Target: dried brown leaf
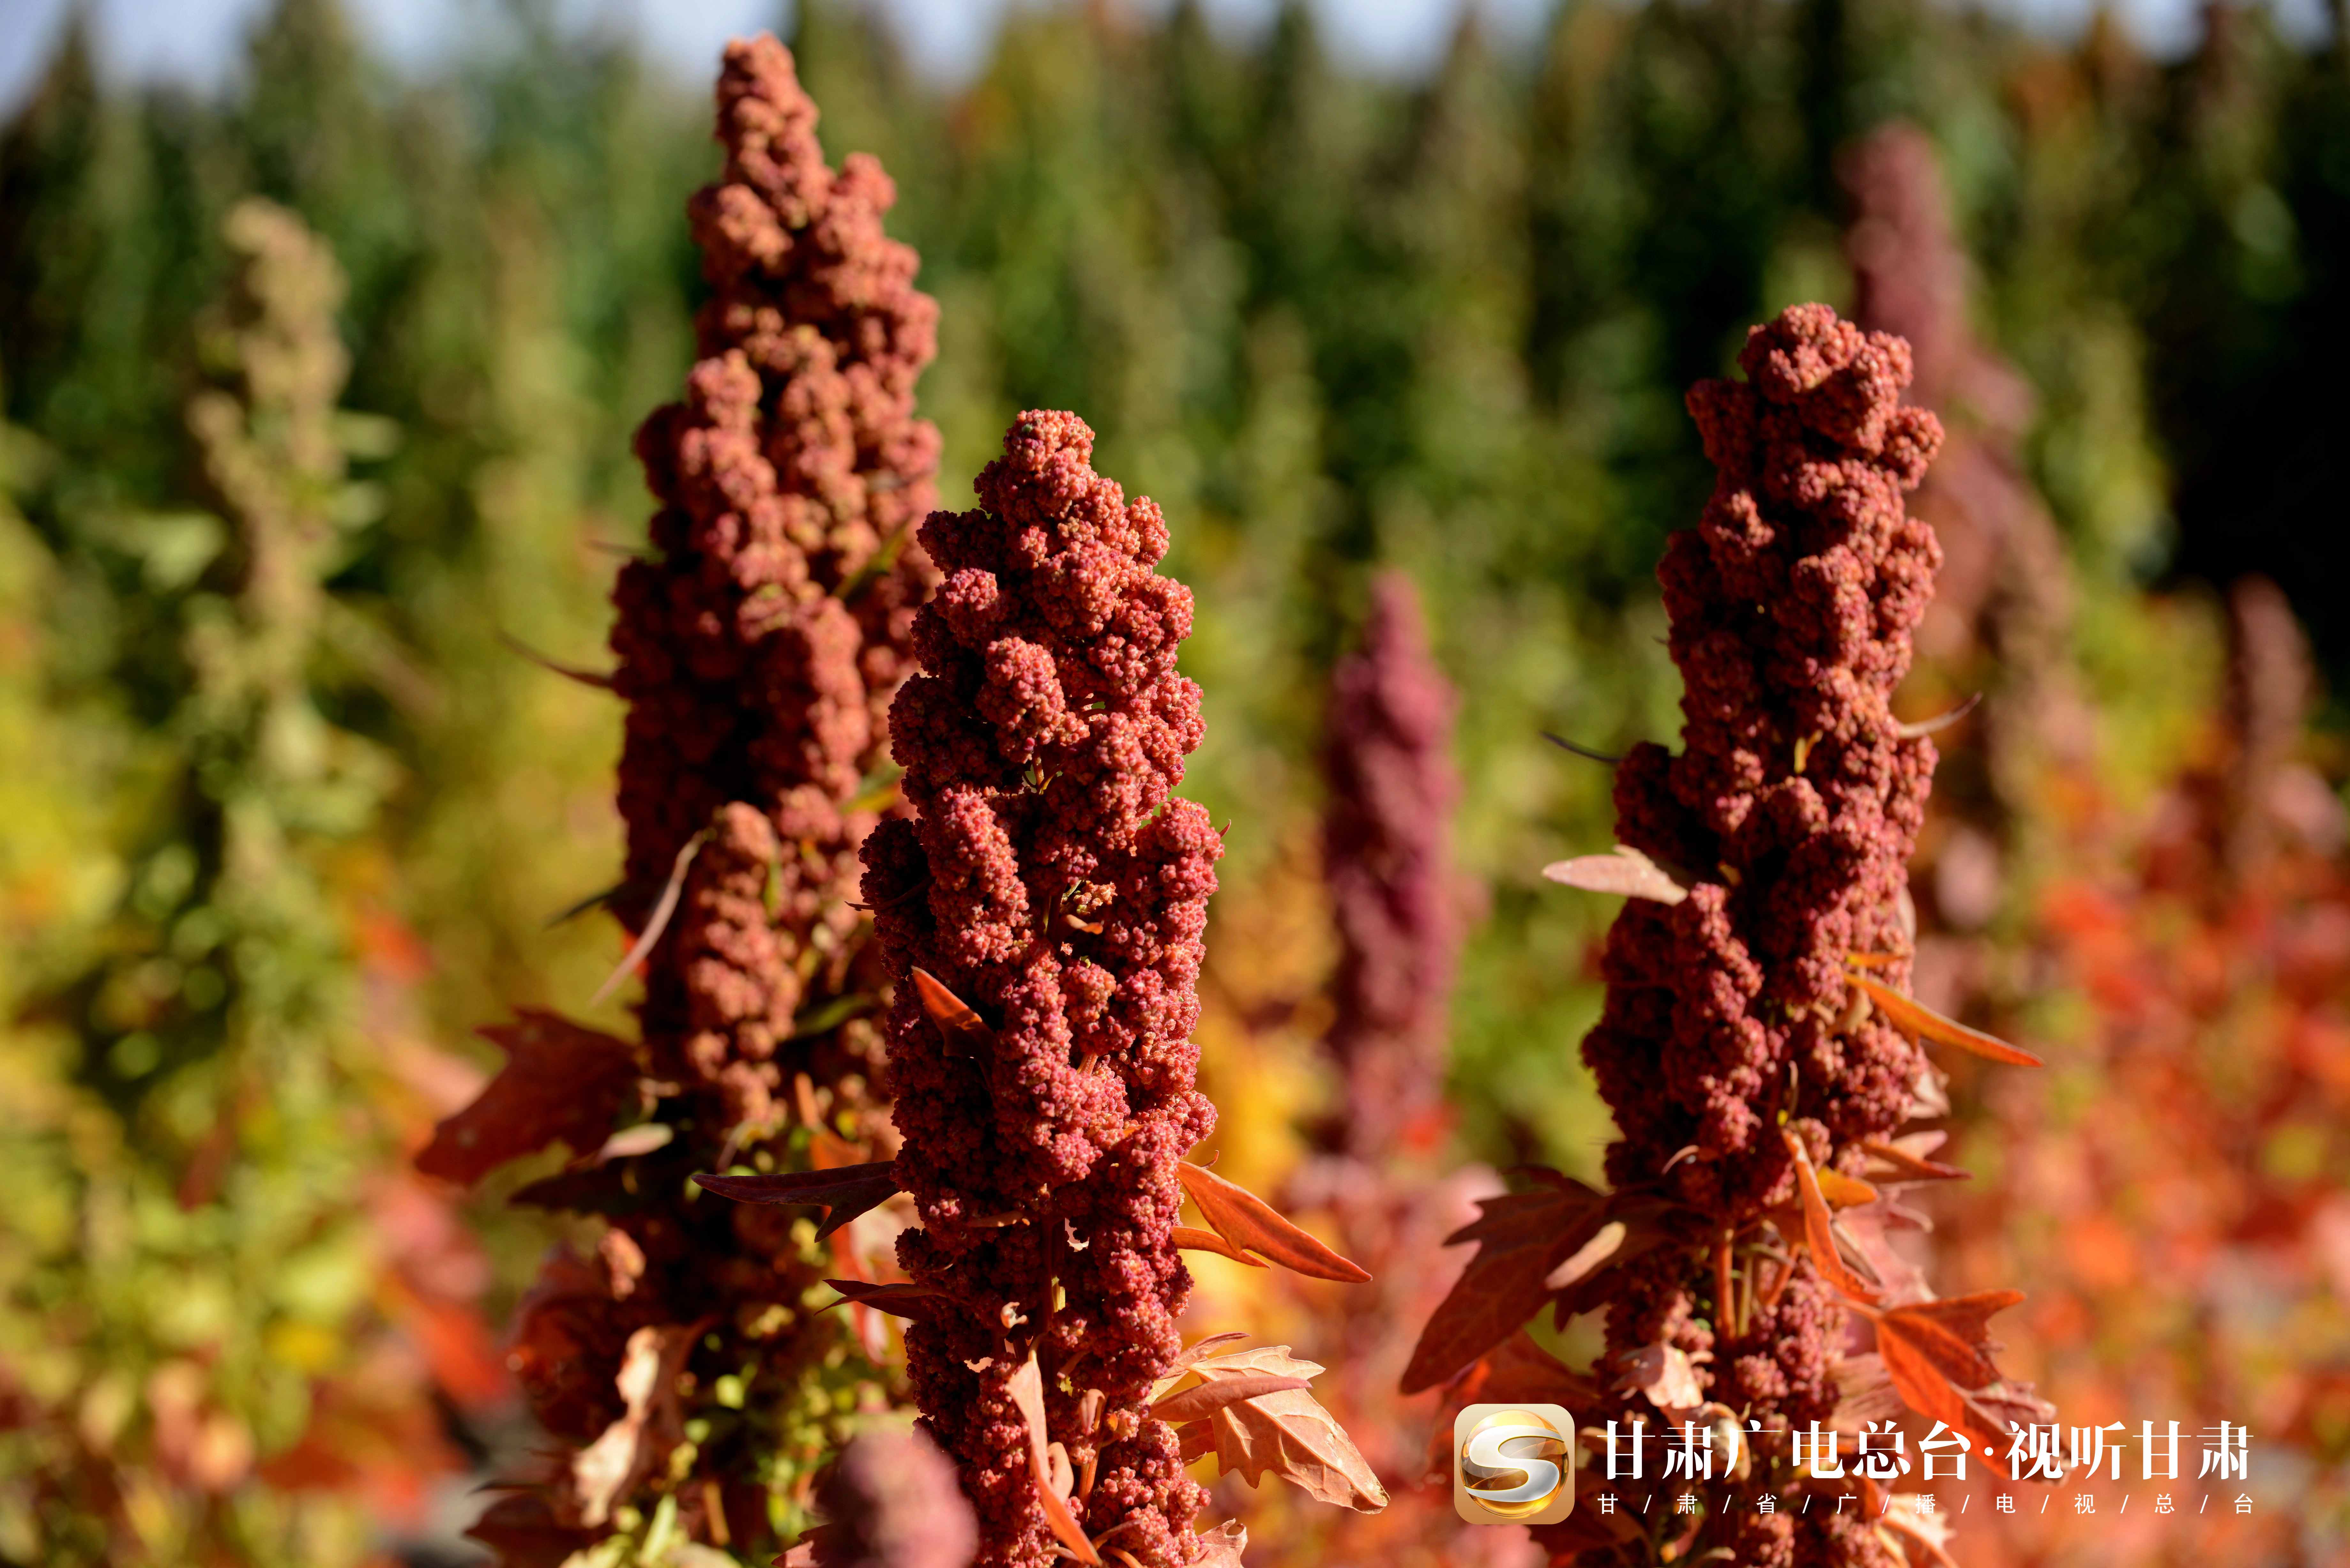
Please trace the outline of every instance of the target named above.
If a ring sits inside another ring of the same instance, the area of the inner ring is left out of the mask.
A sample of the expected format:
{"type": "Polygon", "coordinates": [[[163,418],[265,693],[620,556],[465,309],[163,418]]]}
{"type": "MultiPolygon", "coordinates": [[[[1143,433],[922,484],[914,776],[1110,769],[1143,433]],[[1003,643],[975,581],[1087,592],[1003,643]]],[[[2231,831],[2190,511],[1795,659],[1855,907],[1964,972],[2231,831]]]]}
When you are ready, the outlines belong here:
{"type": "MultiPolygon", "coordinates": [[[[1305,1389],[1293,1387],[1235,1401],[1216,1410],[1211,1418],[1221,1470],[1240,1473],[1253,1486],[1268,1470],[1296,1485],[1319,1501],[1368,1513],[1384,1508],[1389,1499],[1375,1472],[1336,1421],[1305,1389]]],[[[1290,1356],[1286,1345],[1256,1347],[1197,1361],[1192,1368],[1210,1383],[1264,1376],[1308,1379],[1325,1370],[1319,1365],[1290,1356]]]]}
{"type": "Polygon", "coordinates": [[[1696,1409],[1706,1402],[1690,1355],[1676,1345],[1656,1342],[1627,1354],[1620,1362],[1624,1368],[1617,1380],[1617,1386],[1637,1390],[1668,1416],[1696,1409]]]}
{"type": "Polygon", "coordinates": [[[1350,1283],[1368,1282],[1370,1274],[1290,1221],[1259,1197],[1199,1166],[1184,1160],[1177,1168],[1184,1189],[1215,1231],[1237,1248],[1246,1248],[1300,1274],[1350,1283]]]}
{"type": "Polygon", "coordinates": [[[676,1377],[704,1325],[664,1324],[641,1327],[630,1334],[615,1384],[624,1401],[625,1414],[572,1458],[571,1472],[582,1525],[594,1528],[608,1519],[612,1506],[657,1458],[664,1457],[682,1436],[676,1377]]]}
{"type": "Polygon", "coordinates": [[[1201,1532],[1199,1539],[1204,1552],[1194,1564],[1194,1568],[1243,1568],[1243,1554],[1247,1543],[1247,1531],[1237,1520],[1224,1521],[1213,1531],[1201,1532]]]}
{"type": "Polygon", "coordinates": [[[1648,898],[1674,906],[1687,898],[1687,889],[1661,867],[1639,851],[1619,844],[1612,854],[1584,856],[1545,865],[1542,874],[1550,880],[1586,890],[1648,898]]]}
{"type": "Polygon", "coordinates": [[[512,1023],[483,1028],[481,1033],[505,1052],[509,1060],[472,1105],[438,1123],[432,1142],[416,1157],[416,1168],[429,1175],[469,1185],[506,1162],[561,1141],[581,1153],[602,1146],[622,1105],[631,1094],[638,1073],[634,1047],[625,1041],[549,1012],[524,1010],[512,1023]]]}

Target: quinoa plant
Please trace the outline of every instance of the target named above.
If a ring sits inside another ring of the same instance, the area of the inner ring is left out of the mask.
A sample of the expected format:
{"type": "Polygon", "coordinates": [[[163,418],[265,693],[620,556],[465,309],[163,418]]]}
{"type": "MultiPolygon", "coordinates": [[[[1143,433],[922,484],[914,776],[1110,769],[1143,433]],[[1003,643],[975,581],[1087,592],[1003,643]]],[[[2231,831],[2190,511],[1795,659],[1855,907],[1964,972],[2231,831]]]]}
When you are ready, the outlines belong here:
{"type": "Polygon", "coordinates": [[[881,825],[864,844],[865,892],[895,984],[887,1024],[900,1150],[892,1161],[806,1178],[704,1179],[715,1189],[751,1200],[825,1200],[838,1217],[903,1186],[920,1222],[898,1241],[907,1283],[837,1288],[908,1317],[908,1376],[927,1431],[955,1463],[979,1523],[979,1564],[1034,1568],[1058,1560],[1167,1568],[1209,1559],[1235,1564],[1243,1530],[1195,1535],[1191,1521],[1207,1498],[1184,1467],[1207,1450],[1255,1480],[1270,1469],[1330,1501],[1375,1509],[1387,1500],[1344,1435],[1305,1391],[1315,1367],[1275,1348],[1222,1349],[1237,1334],[1185,1345],[1176,1324],[1191,1289],[1180,1248],[1202,1246],[1250,1262],[1245,1250],[1334,1279],[1367,1277],[1244,1190],[1181,1158],[1214,1128],[1214,1110],[1195,1087],[1198,975],[1221,836],[1201,807],[1172,794],[1201,732],[1199,690],[1175,668],[1193,612],[1189,590],[1152,569],[1170,542],[1159,509],[1091,470],[1093,431],[1071,413],[1024,413],[976,483],[979,509],[931,515],[920,535],[943,581],[914,628],[918,670],[896,698],[889,723],[910,815],[881,825]],[[1188,1192],[1211,1229],[1177,1224],[1188,1192]]]}
{"type": "Polygon", "coordinates": [[[1949,1108],[1925,1041],[2026,1064],[2029,1054],[1930,1012],[1906,995],[1915,931],[1904,873],[1937,759],[1932,742],[1891,710],[1940,556],[1931,531],[1904,508],[1941,441],[1934,415],[1898,401],[1911,371],[1907,344],[1803,305],[1752,330],[1740,358],[1747,380],[1700,382],[1688,399],[1718,480],[1699,526],[1672,535],[1659,574],[1684,691],[1682,750],[1642,742],[1616,769],[1619,849],[1548,868],[1555,880],[1633,895],[1611,929],[1603,961],[1607,1001],[1582,1049],[1619,1128],[1606,1156],[1607,1195],[1547,1171],[1455,1236],[1481,1250],[1421,1338],[1406,1386],[1452,1381],[1463,1398],[1552,1397],[1574,1409],[1594,1450],[1665,1475],[1669,1433],[1703,1506],[1693,1512],[1603,1511],[1604,1465],[1586,1466],[1586,1507],[1537,1533],[1561,1561],[1679,1561],[1719,1550],[1742,1564],[1891,1563],[1914,1523],[1908,1511],[1804,1507],[1814,1488],[1879,1497],[1874,1480],[1825,1480],[1795,1461],[1794,1440],[1867,1426],[1887,1448],[1902,1406],[1928,1419],[1943,1463],[2007,1443],[2007,1419],[2040,1408],[1991,1362],[1984,1324],[2016,1292],[1939,1300],[1884,1239],[1904,1184],[1960,1174],[1929,1158],[1941,1135],[1902,1130],[1949,1108]],[[1588,1377],[1571,1373],[1518,1331],[1542,1307],[1606,1313],[1606,1348],[1588,1377]]]}
{"type": "Polygon", "coordinates": [[[843,1231],[776,1209],[721,1203],[690,1183],[692,1172],[852,1167],[892,1147],[875,1013],[888,985],[856,897],[858,846],[897,800],[881,719],[907,665],[913,611],[934,577],[909,527],[929,509],[939,438],[913,411],[914,384],[934,351],[935,305],[913,287],[917,255],[882,232],[895,190],[877,162],[859,154],[827,168],[788,51],[766,36],[729,46],[715,94],[725,168],[689,208],[709,287],[685,397],[646,420],[636,447],[657,500],[650,553],[620,571],[609,687],[628,705],[618,795],[627,831],[626,875],[606,901],[629,932],[645,986],[636,1042],[539,1012],[488,1032],[512,1059],[474,1106],[447,1122],[419,1164],[462,1181],[560,1139],[574,1150],[570,1168],[522,1189],[516,1200],[601,1218],[593,1258],[558,1254],[523,1305],[514,1358],[535,1415],[566,1449],[538,1486],[500,1502],[475,1533],[515,1563],[694,1542],[757,1559],[808,1524],[818,1469],[858,1412],[886,1408],[894,1396],[883,1320],[868,1312],[820,1314],[824,1275],[866,1276],[889,1249],[886,1214],[843,1231]]]}

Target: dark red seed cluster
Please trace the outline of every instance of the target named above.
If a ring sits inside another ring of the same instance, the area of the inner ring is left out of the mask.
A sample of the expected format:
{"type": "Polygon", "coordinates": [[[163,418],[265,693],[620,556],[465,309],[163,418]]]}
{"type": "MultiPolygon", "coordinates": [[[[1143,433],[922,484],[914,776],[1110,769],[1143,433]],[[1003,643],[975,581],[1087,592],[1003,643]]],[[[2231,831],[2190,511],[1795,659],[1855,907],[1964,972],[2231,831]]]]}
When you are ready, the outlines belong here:
{"type": "Polygon", "coordinates": [[[1329,796],[1324,821],[1324,874],[1341,945],[1327,1041],[1345,1078],[1343,1121],[1329,1142],[1367,1159],[1391,1156],[1399,1135],[1426,1124],[1440,1107],[1447,1018],[1461,933],[1462,898],[1451,857],[1451,821],[1461,786],[1450,753],[1457,696],[1431,658],[1417,595],[1409,578],[1392,572],[1376,579],[1361,646],[1334,670],[1325,753],[1329,796]]]}
{"type": "Polygon", "coordinates": [[[690,206],[712,296],[697,318],[699,354],[682,400],[650,415],[635,442],[659,507],[649,556],[629,562],[616,586],[613,689],[628,706],[618,797],[627,829],[627,874],[612,909],[639,933],[674,906],[644,965],[640,1095],[675,1135],[664,1145],[525,1190],[525,1199],[605,1214],[610,1222],[591,1264],[560,1260],[525,1304],[515,1357],[540,1420],[578,1449],[552,1501],[556,1520],[593,1538],[630,1501],[643,1513],[667,1490],[689,1537],[743,1548],[766,1536],[780,1452],[827,1440],[772,1427],[799,1419],[798,1384],[842,1346],[844,1317],[800,1317],[801,1293],[828,1271],[803,1259],[789,1210],[691,1198],[685,1176],[748,1158],[805,1121],[888,1152],[879,1028],[850,1013],[882,983],[855,900],[858,849],[888,805],[884,715],[909,666],[914,612],[936,577],[910,533],[932,502],[938,433],[913,413],[914,384],[934,352],[935,303],[913,288],[918,257],[881,229],[895,191],[870,157],[827,168],[788,51],[766,36],[729,46],[716,96],[724,171],[690,206]],[[593,1450],[618,1445],[627,1347],[648,1333],[683,1347],[679,1370],[703,1387],[749,1370],[746,1417],[697,1450],[695,1477],[672,1486],[667,1452],[639,1460],[618,1486],[595,1482],[593,1450]]]}
{"type": "Polygon", "coordinates": [[[1052,1540],[1035,1496],[1025,1428],[1007,1384],[1032,1352],[1041,1366],[1051,1436],[1094,1480],[1069,1501],[1081,1526],[1154,1568],[1192,1562],[1199,1550],[1188,1524],[1205,1495],[1186,1475],[1174,1434],[1144,1403],[1180,1345],[1176,1323],[1191,1284],[1171,1238],[1180,1199],[1176,1162],[1215,1125],[1212,1108],[1195,1089],[1196,984],[1221,840],[1200,806],[1172,795],[1201,732],[1199,690],[1175,668],[1193,612],[1188,590],[1152,569],[1169,545],[1159,509],[1091,470],[1092,431],[1067,412],[1026,412],[977,482],[978,510],[931,515],[920,537],[944,580],[914,627],[919,671],[899,692],[889,722],[912,818],[885,824],[867,841],[865,888],[897,986],[888,1028],[903,1179],[923,1222],[900,1239],[900,1262],[944,1302],[908,1331],[909,1372],[927,1428],[959,1466],[980,1519],[981,1564],[1030,1567],[1050,1560],[1052,1540]],[[928,1019],[909,979],[919,966],[978,1011],[997,1038],[984,1054],[950,1043],[928,1019]]]}
{"type": "MultiPolygon", "coordinates": [[[[1701,382],[1688,398],[1719,480],[1699,526],[1673,535],[1659,573],[1685,691],[1683,750],[1638,746],[1617,774],[1619,838],[1670,870],[1689,889],[1679,904],[1632,898],[1611,929],[1605,957],[1607,1007],[1583,1050],[1622,1134],[1606,1156],[1613,1184],[1658,1189],[1727,1232],[1793,1195],[1792,1164],[1778,1130],[1783,1113],[1818,1162],[1856,1166],[1860,1140],[1885,1137],[1908,1117],[1926,1063],[1917,1048],[1880,1017],[1856,1018],[1846,979],[1848,954],[1908,952],[1906,869],[1937,760],[1929,741],[1902,734],[1890,709],[1940,556],[1931,531],[1904,510],[1941,439],[1934,416],[1899,402],[1911,369],[1907,345],[1806,305],[1753,330],[1741,358],[1746,382],[1701,382]]],[[[1842,1314],[1805,1263],[1771,1307],[1758,1303],[1742,1337],[1723,1335],[1707,1265],[1698,1253],[1669,1246],[1624,1263],[1610,1302],[1610,1353],[1661,1343],[1712,1356],[1699,1373],[1712,1398],[1753,1415],[1824,1419],[1836,1403],[1829,1366],[1842,1314]]],[[[1906,985],[1906,958],[1880,974],[1906,985]]]]}

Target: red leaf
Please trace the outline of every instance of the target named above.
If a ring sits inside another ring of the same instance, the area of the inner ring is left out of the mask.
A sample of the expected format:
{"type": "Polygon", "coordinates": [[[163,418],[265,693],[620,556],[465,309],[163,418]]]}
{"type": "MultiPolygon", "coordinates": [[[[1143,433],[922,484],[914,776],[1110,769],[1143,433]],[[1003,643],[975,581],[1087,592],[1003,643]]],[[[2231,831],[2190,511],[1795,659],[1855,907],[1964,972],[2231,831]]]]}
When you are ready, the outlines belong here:
{"type": "Polygon", "coordinates": [[[1820,1274],[1846,1294],[1862,1302],[1875,1301],[1877,1293],[1847,1267],[1836,1247],[1832,1226],[1832,1217],[1806,1149],[1793,1129],[1782,1128],[1782,1137],[1794,1162],[1804,1221],[1804,1242],[1820,1274]]]}
{"type": "Polygon", "coordinates": [[[1187,1160],[1178,1164],[1179,1178],[1214,1231],[1235,1247],[1249,1249],[1303,1275],[1351,1283],[1367,1282],[1372,1275],[1302,1230],[1253,1193],[1187,1160]]]}
{"type": "Polygon", "coordinates": [[[1556,1177],[1535,1190],[1479,1199],[1482,1217],[1446,1238],[1447,1246],[1474,1240],[1481,1248],[1423,1330],[1401,1380],[1401,1392],[1412,1395],[1444,1382],[1506,1339],[1536,1314],[1554,1291],[1547,1278],[1568,1256],[1590,1242],[1605,1222],[1607,1199],[1571,1179],[1556,1177]]]}
{"type": "Polygon", "coordinates": [[[741,1202],[827,1206],[830,1211],[816,1236],[821,1240],[901,1190],[892,1162],[886,1161],[804,1172],[743,1176],[696,1174],[692,1180],[718,1196],[741,1202]]]}
{"type": "Polygon", "coordinates": [[[2023,1299],[2021,1292],[1998,1291],[1947,1300],[1917,1303],[1871,1314],[1877,1324],[1878,1354],[1895,1390],[1908,1407],[1994,1449],[2007,1438],[2001,1426],[1978,1408],[1970,1392],[1999,1385],[2002,1376],[1988,1354],[1997,1346],[1988,1339],[1987,1320],[1991,1314],[2023,1299]]]}
{"type": "Polygon", "coordinates": [[[1243,1331],[1225,1331],[1204,1337],[1179,1352],[1161,1376],[1170,1380],[1202,1357],[1218,1352],[1220,1348],[1248,1337],[1243,1331]]]}
{"type": "Polygon", "coordinates": [[[1871,1140],[1861,1145],[1870,1158],[1885,1165],[1897,1176],[1916,1180],[1957,1179],[1969,1179],[1971,1174],[1962,1168],[1931,1160],[1897,1142],[1871,1140]]]}
{"type": "Polygon", "coordinates": [[[1263,1262],[1226,1241],[1223,1238],[1211,1231],[1179,1224],[1171,1229],[1170,1239],[1179,1249],[1202,1251],[1215,1253],[1253,1268],[1263,1268],[1266,1266],[1263,1262]]]}
{"type": "Polygon", "coordinates": [[[994,1033],[980,1017],[975,1011],[926,971],[916,966],[910,974],[924,1012],[938,1028],[949,1054],[971,1053],[983,1055],[992,1054],[995,1040],[994,1033]]]}
{"type": "Polygon", "coordinates": [[[2036,1055],[1992,1036],[1950,1020],[1865,974],[1854,973],[1847,977],[1851,983],[1861,990],[1898,1029],[1914,1040],[1929,1040],[1960,1049],[1987,1059],[2012,1064],[2040,1066],[2045,1064],[2036,1055]]]}
{"type": "Polygon", "coordinates": [[[1055,1536],[1078,1562],[1098,1567],[1102,1559],[1052,1485],[1042,1376],[1033,1351],[1010,1378],[1007,1388],[1022,1413],[1029,1438],[1034,1493],[1055,1536]]]}
{"type": "Polygon", "coordinates": [[[845,1299],[896,1315],[921,1322],[930,1322],[935,1311],[933,1300],[943,1299],[944,1293],[932,1288],[907,1282],[879,1284],[849,1279],[828,1279],[825,1282],[841,1293],[845,1299]]]}
{"type": "Polygon", "coordinates": [[[1155,1417],[1174,1424],[1205,1418],[1225,1405],[1267,1394],[1311,1387],[1309,1378],[1269,1374],[1253,1374],[1249,1376],[1202,1383],[1158,1400],[1149,1409],[1155,1417]]]}
{"type": "Polygon", "coordinates": [[[506,1052],[509,1060],[472,1105],[438,1123],[432,1140],[415,1159],[416,1168],[430,1175],[469,1186],[499,1166],[559,1141],[581,1154],[601,1147],[639,1073],[634,1048],[624,1041],[546,1012],[525,1011],[509,1023],[484,1028],[480,1033],[506,1052]]]}

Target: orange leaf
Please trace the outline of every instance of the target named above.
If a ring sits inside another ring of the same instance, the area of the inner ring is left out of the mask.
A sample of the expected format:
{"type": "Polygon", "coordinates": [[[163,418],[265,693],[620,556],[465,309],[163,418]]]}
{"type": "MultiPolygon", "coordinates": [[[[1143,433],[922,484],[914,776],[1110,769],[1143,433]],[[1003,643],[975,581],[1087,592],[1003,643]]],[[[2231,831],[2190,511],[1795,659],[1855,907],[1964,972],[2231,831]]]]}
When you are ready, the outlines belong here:
{"type": "Polygon", "coordinates": [[[1185,1161],[1178,1163],[1178,1178],[1215,1231],[1237,1248],[1247,1248],[1301,1274],[1351,1283],[1368,1282],[1370,1274],[1290,1221],[1258,1197],[1197,1165],[1185,1161]]]}
{"type": "Polygon", "coordinates": [[[992,1053],[995,1041],[994,1032],[984,1023],[976,1012],[925,970],[916,967],[910,974],[924,1012],[938,1028],[950,1054],[965,1052],[985,1054],[992,1053]]]}
{"type": "Polygon", "coordinates": [[[1042,1376],[1033,1351],[1008,1381],[1007,1389],[1022,1413],[1029,1439],[1034,1492],[1053,1533],[1078,1562],[1098,1567],[1102,1559],[1052,1485],[1052,1469],[1047,1451],[1046,1420],[1042,1376]]]}
{"type": "Polygon", "coordinates": [[[1246,1339],[1247,1334],[1240,1331],[1225,1331],[1214,1334],[1207,1335],[1179,1352],[1163,1376],[1164,1379],[1170,1380],[1199,1359],[1221,1346],[1246,1339]]]}
{"type": "Polygon", "coordinates": [[[901,1190],[892,1162],[887,1161],[804,1172],[743,1176],[696,1174],[692,1180],[718,1196],[741,1202],[825,1206],[830,1212],[816,1234],[819,1241],[901,1190]]]}
{"type": "Polygon", "coordinates": [[[1917,1180],[1969,1179],[1970,1173],[1960,1168],[1934,1161],[1895,1142],[1870,1140],[1861,1145],[1869,1157],[1890,1168],[1895,1175],[1917,1180]]]}
{"type": "Polygon", "coordinates": [[[1318,1500],[1367,1513],[1385,1508],[1389,1498],[1375,1472],[1337,1422],[1298,1384],[1325,1370],[1319,1365],[1289,1356],[1287,1345],[1257,1347],[1198,1361],[1193,1367],[1207,1383],[1250,1381],[1267,1375],[1290,1382],[1287,1387],[1237,1399],[1216,1409],[1209,1419],[1221,1470],[1240,1472],[1253,1486],[1269,1470],[1318,1500]]]}
{"type": "Polygon", "coordinates": [[[507,1053],[507,1063],[471,1105],[440,1122],[414,1164],[426,1174],[469,1186],[502,1164],[562,1141],[579,1153],[599,1148],[638,1075],[634,1048],[626,1042],[550,1012],[523,1010],[512,1023],[483,1028],[480,1033],[507,1053]]]}
{"type": "Polygon", "coordinates": [[[1868,1183],[1847,1176],[1831,1168],[1815,1170],[1814,1174],[1824,1199],[1833,1210],[1857,1207],[1876,1200],[1879,1194],[1868,1183]]]}
{"type": "Polygon", "coordinates": [[[1899,1031],[1915,1040],[1929,1040],[1958,1048],[1990,1060],[2012,1064],[2043,1066],[2042,1058],[1997,1038],[1952,1021],[1868,976],[1856,973],[1848,977],[1899,1031]]]}
{"type": "Polygon", "coordinates": [[[1187,1465],[1203,1457],[1216,1452],[1217,1443],[1214,1428],[1211,1421],[1204,1419],[1182,1426],[1177,1429],[1182,1461],[1187,1465]]]}
{"type": "Polygon", "coordinates": [[[1261,1374],[1201,1383],[1158,1400],[1150,1408],[1152,1416],[1174,1425],[1208,1417],[1222,1407],[1239,1400],[1285,1390],[1310,1388],[1310,1380],[1292,1376],[1261,1374]]]}
{"type": "Polygon", "coordinates": [[[1400,1392],[1412,1395],[1444,1382],[1506,1339],[1535,1314],[1555,1289],[1549,1276],[1594,1241],[1604,1226],[1607,1199],[1596,1191],[1562,1176],[1536,1189],[1478,1199],[1482,1217],[1446,1238],[1446,1246],[1476,1241],[1481,1248],[1425,1326],[1401,1379],[1400,1392]]]}
{"type": "Polygon", "coordinates": [[[1213,1232],[1189,1226],[1179,1225],[1172,1228],[1171,1240],[1179,1249],[1203,1251],[1223,1256],[1253,1268],[1263,1268],[1267,1266],[1258,1259],[1233,1246],[1213,1232]]]}
{"type": "Polygon", "coordinates": [[[1228,1521],[1212,1532],[1202,1532],[1197,1537],[1205,1551],[1193,1568],[1243,1568],[1243,1553],[1247,1544],[1247,1531],[1236,1521],[1228,1521]]]}
{"type": "Polygon", "coordinates": [[[1999,1385],[2002,1376],[1988,1354],[1996,1347],[1987,1335],[1987,1319],[1993,1314],[2023,1299],[2020,1292],[1999,1291],[1945,1300],[1915,1303],[1875,1314],[1878,1353],[1897,1395],[1913,1410],[1993,1448],[2006,1437],[1999,1425],[1978,1408],[1970,1392],[1999,1385]]]}
{"type": "Polygon", "coordinates": [[[1793,1129],[1782,1128],[1782,1137],[1794,1163],[1804,1220],[1804,1243],[1822,1276],[1846,1294],[1863,1302],[1874,1301],[1877,1293],[1847,1267],[1836,1247],[1832,1228],[1832,1217],[1806,1149],[1793,1129]]]}
{"type": "Polygon", "coordinates": [[[1871,952],[1851,952],[1846,955],[1846,961],[1849,967],[1857,970],[1869,970],[1886,968],[1900,961],[1903,955],[1871,952]]]}

